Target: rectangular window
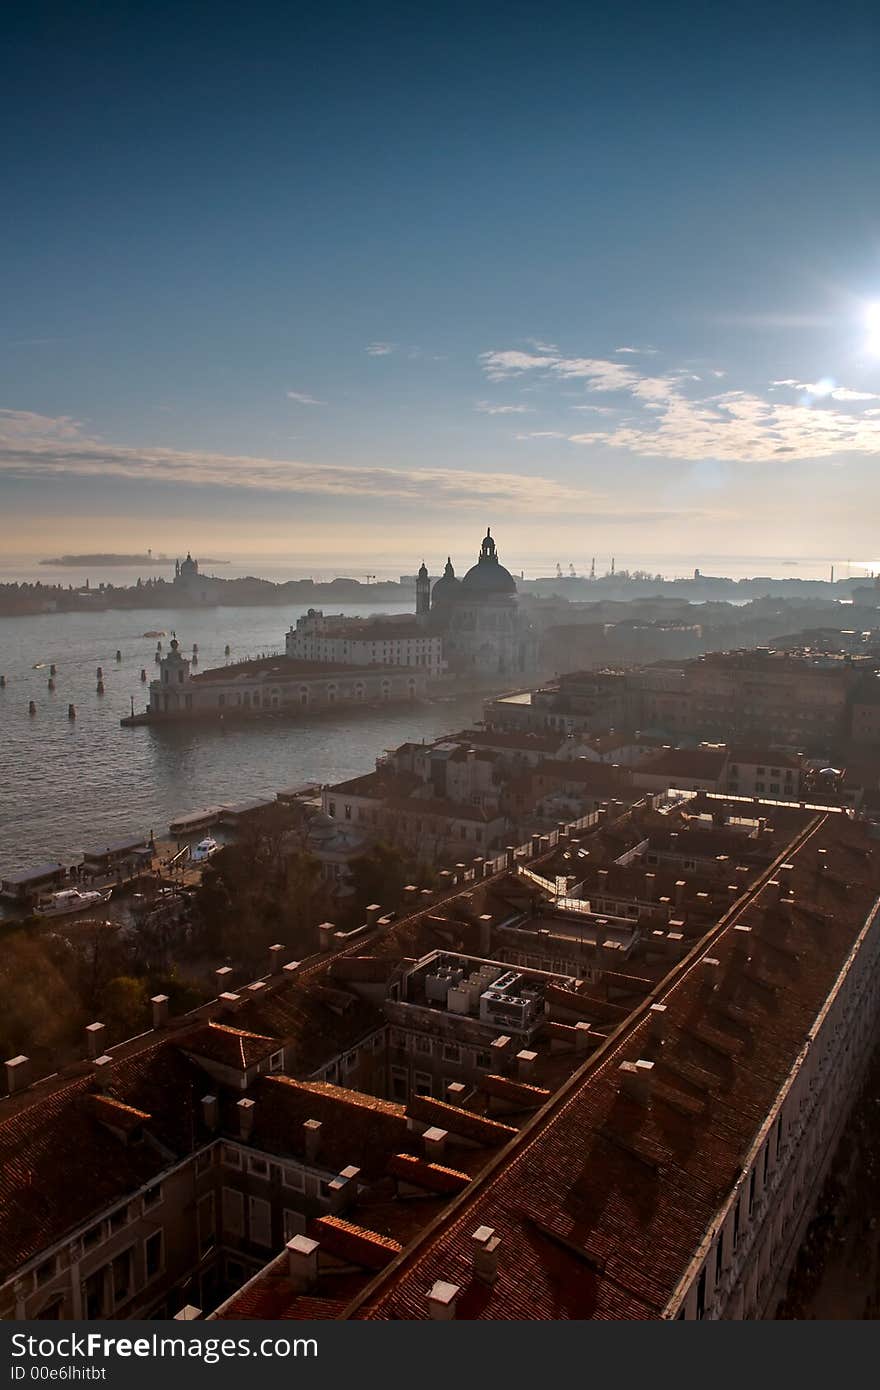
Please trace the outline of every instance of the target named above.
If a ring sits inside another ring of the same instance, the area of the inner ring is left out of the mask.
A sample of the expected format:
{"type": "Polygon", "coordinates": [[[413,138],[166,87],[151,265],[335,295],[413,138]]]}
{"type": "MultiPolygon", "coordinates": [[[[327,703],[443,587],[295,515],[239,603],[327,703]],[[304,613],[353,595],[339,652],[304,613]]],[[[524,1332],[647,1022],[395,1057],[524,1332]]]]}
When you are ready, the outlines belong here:
{"type": "Polygon", "coordinates": [[[263,1246],[271,1246],[271,1208],[269,1202],[261,1198],[249,1197],[249,1225],[250,1241],[263,1246]]]}
{"type": "Polygon", "coordinates": [[[700,1274],[697,1287],[696,1308],[696,1315],[697,1319],[702,1319],[705,1312],[706,1286],[706,1268],[704,1266],[700,1274]]]}
{"type": "Polygon", "coordinates": [[[284,1219],[284,1236],[285,1242],[291,1240],[294,1236],[306,1233],[306,1219],[303,1214],[291,1209],[284,1209],[283,1217],[284,1219]]]}
{"type": "Polygon", "coordinates": [[[406,1070],[396,1067],[391,1067],[391,1097],[394,1101],[401,1102],[406,1102],[408,1095],[408,1078],[406,1070]]]}
{"type": "Polygon", "coordinates": [[[111,1267],[113,1298],[114,1306],[117,1308],[131,1297],[133,1290],[133,1251],[129,1248],[114,1258],[111,1267]]]}
{"type": "Polygon", "coordinates": [[[443,1049],[443,1061],[459,1062],[460,1058],[460,1048],[458,1044],[454,1043],[445,1043],[443,1049]]]}
{"type": "Polygon", "coordinates": [[[269,1174],[269,1166],[267,1161],[260,1158],[248,1156],[248,1172],[253,1175],[263,1178],[268,1178],[269,1174]]]}
{"type": "MultiPolygon", "coordinates": [[[[163,1194],[161,1183],[157,1185],[147,1190],[143,1195],[143,1209],[148,1210],[162,1203],[163,1194]]],[[[210,1155],[208,1157],[210,1161],[210,1155]]]]}
{"type": "Polygon", "coordinates": [[[241,1193],[232,1189],[224,1187],[222,1191],[222,1215],[224,1232],[228,1235],[240,1237],[243,1235],[243,1197],[241,1193]]]}
{"type": "Polygon", "coordinates": [[[164,1240],[162,1231],[158,1230],[149,1235],[144,1242],[144,1262],[145,1278],[148,1283],[161,1273],[164,1266],[164,1240]]]}
{"type": "Polygon", "coordinates": [[[82,1238],[82,1245],[84,1250],[89,1250],[94,1248],[103,1241],[104,1233],[104,1227],[102,1222],[100,1222],[85,1232],[82,1238]]]}
{"type": "Polygon", "coordinates": [[[38,1266],[35,1272],[35,1281],[37,1288],[48,1282],[53,1278],[56,1272],[56,1259],[53,1257],[46,1260],[38,1266]]]}
{"type": "Polygon", "coordinates": [[[120,1231],[128,1224],[129,1214],[129,1208],[126,1206],[111,1214],[109,1218],[110,1231],[113,1233],[120,1231]]]}
{"type": "Polygon", "coordinates": [[[433,1051],[433,1043],[430,1038],[422,1037],[417,1037],[415,1041],[415,1047],[417,1052],[423,1054],[432,1055],[433,1051]]]}
{"type": "Polygon", "coordinates": [[[283,1049],[270,1055],[269,1060],[269,1072],[275,1072],[282,1070],[284,1061],[284,1053],[283,1049]]]}
{"type": "Polygon", "coordinates": [[[199,1254],[204,1257],[215,1244],[215,1233],[216,1227],[214,1193],[207,1193],[199,1200],[197,1212],[198,1216],[199,1254]]]}
{"type": "Polygon", "coordinates": [[[240,1169],[242,1165],[242,1156],[241,1151],[227,1144],[223,1146],[223,1161],[224,1165],[234,1169],[240,1169]]]}
{"type": "Polygon", "coordinates": [[[432,1096],[432,1077],[426,1073],[416,1072],[414,1079],[414,1087],[416,1095],[423,1096],[432,1096]]]}
{"type": "Polygon", "coordinates": [[[300,1169],[296,1169],[284,1168],[282,1177],[283,1185],[288,1188],[293,1190],[302,1192],[305,1186],[304,1177],[304,1172],[300,1169]]]}

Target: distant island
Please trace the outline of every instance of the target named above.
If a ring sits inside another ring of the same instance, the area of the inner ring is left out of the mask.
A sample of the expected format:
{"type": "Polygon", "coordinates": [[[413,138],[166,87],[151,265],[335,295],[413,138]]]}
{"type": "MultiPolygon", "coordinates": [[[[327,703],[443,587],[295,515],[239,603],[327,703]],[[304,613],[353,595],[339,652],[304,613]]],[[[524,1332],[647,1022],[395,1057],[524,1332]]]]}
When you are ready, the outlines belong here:
{"type": "MultiPolygon", "coordinates": [[[[87,565],[102,567],[139,565],[152,566],[170,565],[174,562],[170,557],[163,555],[154,556],[151,552],[146,554],[99,554],[65,555],[57,558],[43,559],[38,562],[41,566],[72,567],[87,565]]],[[[201,562],[216,565],[229,564],[228,560],[221,560],[205,557],[201,562]]]]}

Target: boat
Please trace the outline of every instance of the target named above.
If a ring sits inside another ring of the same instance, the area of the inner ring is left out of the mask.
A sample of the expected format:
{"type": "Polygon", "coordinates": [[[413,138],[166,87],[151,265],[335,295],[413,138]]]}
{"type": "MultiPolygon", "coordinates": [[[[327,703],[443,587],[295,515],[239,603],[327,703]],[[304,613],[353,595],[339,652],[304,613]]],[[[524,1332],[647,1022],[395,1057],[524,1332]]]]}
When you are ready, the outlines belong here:
{"type": "Polygon", "coordinates": [[[190,850],[190,857],[193,862],[204,862],[218,852],[221,846],[216,840],[211,837],[206,837],[190,850]]]}
{"type": "Polygon", "coordinates": [[[41,669],[45,667],[47,663],[43,662],[33,663],[32,669],[36,670],[41,669]]]}
{"type": "Polygon", "coordinates": [[[144,638],[162,638],[168,635],[165,630],[149,630],[142,634],[144,638]]]}
{"type": "Polygon", "coordinates": [[[109,901],[113,892],[112,887],[100,890],[91,890],[67,889],[51,894],[49,898],[35,908],[35,915],[47,918],[59,917],[98,907],[109,901]]]}

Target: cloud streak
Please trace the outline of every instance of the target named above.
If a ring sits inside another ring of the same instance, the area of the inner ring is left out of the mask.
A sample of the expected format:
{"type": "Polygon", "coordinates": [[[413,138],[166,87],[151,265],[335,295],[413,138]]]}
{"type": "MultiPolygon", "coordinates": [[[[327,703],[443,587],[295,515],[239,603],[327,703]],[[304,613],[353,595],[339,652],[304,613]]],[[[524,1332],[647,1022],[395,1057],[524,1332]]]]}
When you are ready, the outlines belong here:
{"type": "Polygon", "coordinates": [[[287,398],[297,403],[312,406],[323,405],[327,402],[318,399],[306,393],[287,390],[286,395],[287,398]]]}

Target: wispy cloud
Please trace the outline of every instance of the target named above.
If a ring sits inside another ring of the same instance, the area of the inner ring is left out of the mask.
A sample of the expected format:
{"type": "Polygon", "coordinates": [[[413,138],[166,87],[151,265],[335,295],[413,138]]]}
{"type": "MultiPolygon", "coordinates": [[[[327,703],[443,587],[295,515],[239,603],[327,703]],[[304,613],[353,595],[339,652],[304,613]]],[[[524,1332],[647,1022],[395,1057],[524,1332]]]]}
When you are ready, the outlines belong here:
{"type": "Polygon", "coordinates": [[[550,354],[532,354],[514,350],[496,350],[479,355],[484,370],[491,381],[499,381],[519,376],[526,372],[540,371],[552,377],[565,380],[583,379],[589,390],[600,392],[626,389],[639,381],[638,372],[620,363],[605,359],[562,357],[550,354]]]}
{"type": "MultiPolygon", "coordinates": [[[[712,459],[747,463],[830,458],[848,453],[880,455],[880,423],[867,412],[834,410],[833,403],[855,407],[880,396],[840,385],[834,381],[804,382],[794,377],[776,379],[769,389],[788,388],[804,394],[794,405],[739,389],[707,394],[698,373],[678,368],[664,375],[648,376],[634,366],[601,358],[573,358],[525,353],[514,349],[483,353],[480,360],[487,377],[496,382],[531,374],[553,382],[582,379],[590,392],[625,392],[634,407],[632,416],[613,426],[567,436],[574,443],[628,451],[648,457],[667,457],[684,461],[712,459]]],[[[714,369],[710,373],[714,383],[724,373],[714,369]]]]}
{"type": "Polygon", "coordinates": [[[529,413],[533,408],[524,404],[497,404],[487,401],[479,401],[474,408],[478,412],[490,415],[504,415],[529,413]]]}
{"type": "Polygon", "coordinates": [[[374,341],[365,348],[366,353],[371,356],[377,357],[390,355],[395,349],[395,344],[387,342],[378,341],[374,341]]]}
{"type": "Polygon", "coordinates": [[[323,405],[327,402],[318,399],[309,394],[295,391],[288,390],[286,393],[287,398],[297,403],[312,406],[323,405]]]}
{"type": "Polygon", "coordinates": [[[614,349],[614,352],[618,354],[643,355],[657,355],[658,349],[651,347],[620,346],[614,349]]]}
{"type": "Polygon", "coordinates": [[[516,440],[520,441],[534,439],[567,439],[568,437],[563,431],[535,431],[527,433],[520,433],[515,436],[516,440]]]}

